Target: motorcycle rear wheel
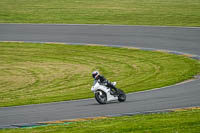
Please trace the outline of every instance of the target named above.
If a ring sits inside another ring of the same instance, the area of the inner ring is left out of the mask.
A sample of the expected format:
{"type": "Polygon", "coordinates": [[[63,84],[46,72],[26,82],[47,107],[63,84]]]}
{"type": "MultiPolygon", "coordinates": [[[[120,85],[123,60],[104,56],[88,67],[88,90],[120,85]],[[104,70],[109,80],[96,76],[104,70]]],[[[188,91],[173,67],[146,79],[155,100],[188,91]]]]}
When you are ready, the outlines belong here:
{"type": "Polygon", "coordinates": [[[122,90],[118,89],[118,93],[119,93],[118,97],[118,101],[121,102],[127,101],[126,100],[126,95],[122,90]]]}

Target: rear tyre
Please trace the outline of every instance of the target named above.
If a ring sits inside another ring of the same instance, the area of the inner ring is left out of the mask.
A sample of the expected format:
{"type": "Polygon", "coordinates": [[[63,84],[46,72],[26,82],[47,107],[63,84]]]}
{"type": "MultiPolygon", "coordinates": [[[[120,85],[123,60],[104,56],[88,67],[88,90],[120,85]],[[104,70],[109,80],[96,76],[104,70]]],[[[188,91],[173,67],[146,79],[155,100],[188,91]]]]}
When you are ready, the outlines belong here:
{"type": "Polygon", "coordinates": [[[102,104],[106,104],[107,102],[107,96],[105,92],[100,90],[95,93],[95,98],[98,103],[102,104]]]}
{"type": "Polygon", "coordinates": [[[126,95],[122,90],[118,89],[118,93],[119,93],[118,97],[118,101],[121,102],[127,101],[126,100],[126,95]]]}

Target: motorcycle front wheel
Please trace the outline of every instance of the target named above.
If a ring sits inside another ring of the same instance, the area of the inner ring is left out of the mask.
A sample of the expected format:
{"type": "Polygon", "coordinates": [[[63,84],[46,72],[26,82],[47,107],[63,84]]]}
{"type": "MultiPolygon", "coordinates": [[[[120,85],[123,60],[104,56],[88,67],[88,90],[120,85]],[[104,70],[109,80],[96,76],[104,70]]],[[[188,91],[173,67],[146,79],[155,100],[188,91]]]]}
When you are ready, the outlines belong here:
{"type": "Polygon", "coordinates": [[[102,104],[106,104],[107,102],[107,96],[105,92],[100,90],[101,91],[97,91],[95,94],[95,98],[98,103],[102,104]]]}

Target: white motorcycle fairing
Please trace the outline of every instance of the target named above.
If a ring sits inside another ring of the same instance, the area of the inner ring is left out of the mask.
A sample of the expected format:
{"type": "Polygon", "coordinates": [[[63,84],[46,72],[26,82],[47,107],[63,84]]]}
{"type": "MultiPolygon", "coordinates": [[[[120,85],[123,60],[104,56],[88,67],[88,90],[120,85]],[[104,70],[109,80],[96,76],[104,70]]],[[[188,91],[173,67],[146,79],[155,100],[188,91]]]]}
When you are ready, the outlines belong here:
{"type": "MultiPolygon", "coordinates": [[[[111,92],[110,88],[105,87],[107,86],[101,85],[97,82],[95,83],[94,84],[91,89],[91,91],[94,91],[92,92],[97,93],[99,91],[101,94],[101,91],[105,92],[107,97],[107,101],[109,101],[118,100],[118,96],[111,95],[110,90],[111,92]]],[[[113,85],[116,85],[116,82],[113,82],[113,85]]]]}

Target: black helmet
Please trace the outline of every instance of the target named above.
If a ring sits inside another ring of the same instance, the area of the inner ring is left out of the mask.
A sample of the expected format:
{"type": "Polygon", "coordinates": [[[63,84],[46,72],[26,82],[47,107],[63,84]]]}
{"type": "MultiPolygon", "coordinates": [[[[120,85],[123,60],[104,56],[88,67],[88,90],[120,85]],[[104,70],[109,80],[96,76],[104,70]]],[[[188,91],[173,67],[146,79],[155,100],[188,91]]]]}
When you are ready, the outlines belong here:
{"type": "Polygon", "coordinates": [[[93,73],[92,71],[92,76],[95,80],[96,78],[99,74],[99,72],[98,71],[94,71],[93,73]]]}

